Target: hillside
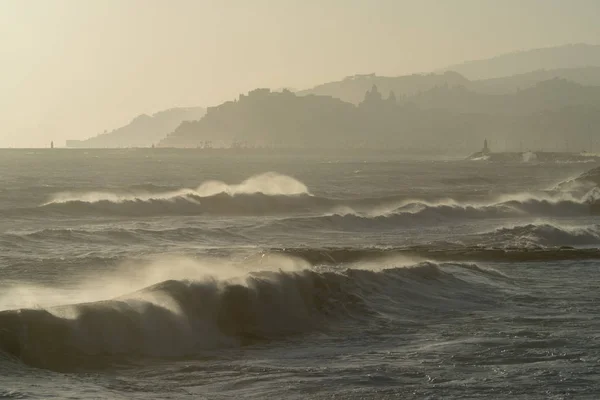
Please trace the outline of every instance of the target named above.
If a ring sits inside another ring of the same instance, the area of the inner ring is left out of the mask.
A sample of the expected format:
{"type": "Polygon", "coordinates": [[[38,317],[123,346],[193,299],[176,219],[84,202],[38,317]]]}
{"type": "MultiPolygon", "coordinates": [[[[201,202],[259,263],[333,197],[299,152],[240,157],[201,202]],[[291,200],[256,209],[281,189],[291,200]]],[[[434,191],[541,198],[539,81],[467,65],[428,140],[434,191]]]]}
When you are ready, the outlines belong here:
{"type": "Polygon", "coordinates": [[[127,125],[109,132],[104,133],[88,139],[79,141],[75,140],[67,141],[67,147],[92,148],[146,147],[149,147],[157,143],[164,138],[184,121],[193,120],[197,120],[203,117],[205,110],[199,107],[191,108],[174,108],[158,112],[150,116],[146,114],[139,115],[135,118],[127,125]]]}
{"type": "Polygon", "coordinates": [[[480,80],[471,82],[470,88],[475,91],[482,93],[497,94],[505,94],[517,92],[519,90],[530,88],[541,82],[556,78],[565,79],[578,84],[586,86],[600,86],[600,66],[591,66],[587,67],[570,68],[552,69],[545,69],[504,77],[480,80]]]}
{"type": "Polygon", "coordinates": [[[446,67],[441,71],[454,71],[471,80],[478,80],[510,76],[545,69],[560,69],[593,66],[600,66],[600,45],[578,44],[571,44],[562,46],[543,48],[510,53],[488,59],[469,61],[459,64],[446,67]]]}
{"type": "Polygon", "coordinates": [[[485,138],[491,139],[495,150],[517,150],[522,148],[563,150],[574,149],[591,151],[600,121],[600,88],[586,87],[563,80],[556,79],[541,83],[532,88],[510,95],[490,95],[475,93],[463,87],[438,87],[408,98],[398,99],[392,93],[389,97],[383,96],[375,86],[368,90],[358,106],[332,97],[311,95],[299,96],[287,91],[278,93],[265,89],[258,89],[235,100],[208,109],[205,117],[198,121],[183,123],[159,145],[163,147],[236,147],[338,149],[360,148],[439,151],[470,153],[478,148],[485,138]]]}
{"type": "Polygon", "coordinates": [[[257,89],[246,95],[240,95],[239,99],[227,102],[216,107],[209,107],[204,118],[198,121],[183,123],[158,145],[165,147],[200,147],[204,146],[227,147],[233,144],[241,146],[248,144],[255,146],[277,146],[283,144],[297,146],[308,146],[312,143],[326,140],[329,133],[338,132],[345,129],[353,129],[353,105],[331,97],[323,96],[296,96],[291,91],[273,92],[268,89],[257,89]]]}
{"type": "Polygon", "coordinates": [[[451,87],[446,86],[434,88],[405,99],[406,102],[413,104],[422,109],[442,109],[462,113],[506,114],[513,115],[524,115],[571,107],[590,107],[600,109],[600,86],[585,86],[563,79],[557,78],[537,83],[533,86],[523,90],[519,90],[514,93],[498,95],[480,93],[463,86],[451,87]]]}
{"type": "Polygon", "coordinates": [[[535,71],[522,74],[498,78],[470,81],[459,74],[449,71],[443,74],[412,75],[393,77],[385,77],[373,75],[360,75],[346,78],[340,81],[326,83],[310,89],[296,92],[297,96],[310,94],[334,97],[350,103],[357,104],[362,100],[366,91],[375,84],[383,94],[393,91],[398,98],[408,98],[425,93],[437,88],[463,88],[475,93],[507,95],[530,89],[543,82],[558,79],[567,80],[583,86],[600,86],[600,66],[594,67],[569,68],[535,71]]]}
{"type": "Polygon", "coordinates": [[[375,74],[367,75],[359,75],[348,77],[340,81],[331,82],[320,85],[310,89],[296,92],[297,95],[307,95],[309,94],[334,97],[350,103],[357,104],[362,101],[365,93],[375,84],[381,92],[386,94],[393,91],[398,97],[411,96],[417,93],[431,89],[437,86],[449,86],[470,85],[469,81],[459,74],[450,72],[440,74],[418,74],[394,77],[390,77],[376,76],[375,74]]]}

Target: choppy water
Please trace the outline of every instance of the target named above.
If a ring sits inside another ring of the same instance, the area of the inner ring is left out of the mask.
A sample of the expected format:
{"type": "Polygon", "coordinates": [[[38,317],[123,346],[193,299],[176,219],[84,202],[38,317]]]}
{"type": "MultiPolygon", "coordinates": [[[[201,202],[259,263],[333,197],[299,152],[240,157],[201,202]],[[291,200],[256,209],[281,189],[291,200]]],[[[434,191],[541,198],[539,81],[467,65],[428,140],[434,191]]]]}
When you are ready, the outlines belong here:
{"type": "Polygon", "coordinates": [[[507,163],[382,159],[372,156],[279,155],[208,156],[198,152],[165,150],[59,151],[1,151],[0,164],[0,398],[359,398],[598,398],[600,394],[600,307],[597,302],[600,231],[600,217],[591,215],[589,200],[596,195],[592,186],[568,181],[595,166],[589,164],[507,163]]]}

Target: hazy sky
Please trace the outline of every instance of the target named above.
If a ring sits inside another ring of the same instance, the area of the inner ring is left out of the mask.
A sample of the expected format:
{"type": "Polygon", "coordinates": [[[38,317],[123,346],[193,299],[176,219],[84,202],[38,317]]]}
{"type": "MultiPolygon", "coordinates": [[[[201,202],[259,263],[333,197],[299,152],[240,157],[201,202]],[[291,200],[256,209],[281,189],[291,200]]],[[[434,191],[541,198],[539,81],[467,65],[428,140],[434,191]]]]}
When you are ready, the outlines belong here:
{"type": "Polygon", "coordinates": [[[135,116],[177,106],[206,106],[215,105],[257,87],[283,87],[304,88],[358,73],[393,75],[428,71],[469,59],[484,58],[516,50],[582,42],[600,44],[600,0],[590,0],[0,0],[0,146],[46,146],[51,139],[61,146],[67,138],[82,139],[124,125],[135,116]]]}

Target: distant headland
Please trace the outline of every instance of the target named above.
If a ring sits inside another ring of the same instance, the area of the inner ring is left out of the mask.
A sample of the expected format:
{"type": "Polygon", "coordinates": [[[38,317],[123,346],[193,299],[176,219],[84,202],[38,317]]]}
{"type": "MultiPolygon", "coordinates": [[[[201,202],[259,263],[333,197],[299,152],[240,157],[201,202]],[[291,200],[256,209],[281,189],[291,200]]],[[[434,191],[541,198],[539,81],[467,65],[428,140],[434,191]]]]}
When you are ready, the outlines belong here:
{"type": "Polygon", "coordinates": [[[188,108],[175,108],[158,112],[152,115],[143,114],[136,117],[127,125],[109,132],[107,131],[98,135],[85,140],[68,140],[65,147],[74,148],[109,148],[132,147],[150,147],[154,145],[164,138],[167,134],[171,132],[184,121],[200,119],[205,113],[205,109],[198,107],[192,107],[188,108]]]}
{"type": "Polygon", "coordinates": [[[208,109],[206,114],[201,120],[184,122],[157,145],[161,147],[238,147],[356,148],[425,148],[457,153],[468,153],[473,147],[473,143],[481,143],[487,136],[494,136],[502,145],[501,151],[518,151],[524,147],[541,151],[592,151],[598,145],[596,137],[600,121],[600,87],[586,87],[559,78],[540,83],[529,89],[506,95],[490,95],[473,92],[462,86],[441,86],[410,96],[397,96],[393,90],[384,96],[375,84],[363,94],[363,99],[356,105],[330,96],[316,95],[301,96],[289,91],[273,92],[268,89],[257,89],[232,101],[208,109]]]}

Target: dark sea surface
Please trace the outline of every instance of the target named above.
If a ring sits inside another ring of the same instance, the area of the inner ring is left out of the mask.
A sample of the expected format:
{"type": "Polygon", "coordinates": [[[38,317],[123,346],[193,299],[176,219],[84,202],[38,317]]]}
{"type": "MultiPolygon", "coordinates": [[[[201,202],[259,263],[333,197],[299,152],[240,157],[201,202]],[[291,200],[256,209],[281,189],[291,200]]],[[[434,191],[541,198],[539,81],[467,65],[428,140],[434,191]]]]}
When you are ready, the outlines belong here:
{"type": "Polygon", "coordinates": [[[429,399],[600,399],[600,306],[599,301],[600,217],[591,215],[589,203],[594,188],[561,184],[598,165],[591,163],[500,163],[452,160],[426,160],[391,155],[233,154],[192,150],[55,150],[0,150],[0,398],[147,399],[207,398],[429,399]]]}

